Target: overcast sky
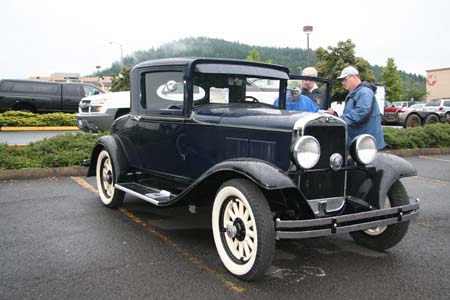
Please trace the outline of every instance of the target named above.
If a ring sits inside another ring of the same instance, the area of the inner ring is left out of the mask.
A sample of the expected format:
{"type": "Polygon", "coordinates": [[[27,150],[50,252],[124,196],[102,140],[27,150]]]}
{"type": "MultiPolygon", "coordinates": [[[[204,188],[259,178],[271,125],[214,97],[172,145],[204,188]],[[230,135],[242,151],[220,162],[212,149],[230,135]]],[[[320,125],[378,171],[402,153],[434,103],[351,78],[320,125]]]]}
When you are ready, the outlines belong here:
{"type": "Polygon", "coordinates": [[[228,0],[224,1],[176,0],[127,1],[81,0],[76,1],[48,0],[2,0],[0,12],[0,78],[26,78],[32,76],[47,76],[56,72],[73,72],[85,75],[95,72],[98,65],[103,69],[120,59],[120,46],[108,42],[113,41],[123,44],[124,56],[139,50],[144,50],[183,38],[204,36],[260,46],[306,48],[306,36],[302,29],[304,25],[312,25],[314,29],[310,36],[310,46],[313,50],[319,47],[336,46],[338,41],[352,39],[356,46],[356,55],[365,58],[371,64],[385,65],[388,57],[393,57],[399,70],[425,75],[425,70],[450,67],[450,0],[421,0],[334,1],[328,0],[262,1],[228,0]]]}

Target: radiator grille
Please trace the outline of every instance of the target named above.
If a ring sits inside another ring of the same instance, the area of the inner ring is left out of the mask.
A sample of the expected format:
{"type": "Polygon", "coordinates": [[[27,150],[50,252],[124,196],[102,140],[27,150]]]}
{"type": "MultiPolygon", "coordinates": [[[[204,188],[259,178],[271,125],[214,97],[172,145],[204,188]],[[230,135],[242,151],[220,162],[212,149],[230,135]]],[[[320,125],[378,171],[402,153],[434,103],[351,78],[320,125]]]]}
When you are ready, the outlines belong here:
{"type": "Polygon", "coordinates": [[[299,181],[299,187],[302,191],[308,200],[314,199],[338,197],[343,196],[345,191],[345,181],[346,171],[331,171],[329,165],[330,156],[335,153],[341,153],[345,163],[346,135],[345,126],[334,126],[326,125],[324,126],[309,126],[305,128],[304,134],[313,136],[319,141],[321,149],[321,156],[314,170],[309,171],[301,175],[299,181]],[[318,169],[328,169],[323,171],[313,171],[318,169]]]}

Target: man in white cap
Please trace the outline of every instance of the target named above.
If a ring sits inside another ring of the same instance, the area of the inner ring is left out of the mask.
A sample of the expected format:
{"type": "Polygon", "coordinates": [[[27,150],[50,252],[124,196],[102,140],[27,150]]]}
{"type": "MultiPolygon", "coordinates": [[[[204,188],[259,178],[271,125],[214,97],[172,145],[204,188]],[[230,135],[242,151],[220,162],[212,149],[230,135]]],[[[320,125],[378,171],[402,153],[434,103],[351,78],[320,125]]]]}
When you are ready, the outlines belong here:
{"type": "MultiPolygon", "coordinates": [[[[347,123],[348,133],[347,144],[350,145],[353,138],[361,134],[370,134],[375,138],[378,149],[382,149],[385,147],[385,143],[381,123],[381,114],[373,92],[369,87],[362,85],[358,70],[351,66],[350,66],[343,69],[340,76],[337,79],[341,81],[345,89],[349,91],[349,93],[346,97],[344,110],[341,118],[347,123]]],[[[327,111],[332,114],[335,112],[331,108],[327,111]]]]}

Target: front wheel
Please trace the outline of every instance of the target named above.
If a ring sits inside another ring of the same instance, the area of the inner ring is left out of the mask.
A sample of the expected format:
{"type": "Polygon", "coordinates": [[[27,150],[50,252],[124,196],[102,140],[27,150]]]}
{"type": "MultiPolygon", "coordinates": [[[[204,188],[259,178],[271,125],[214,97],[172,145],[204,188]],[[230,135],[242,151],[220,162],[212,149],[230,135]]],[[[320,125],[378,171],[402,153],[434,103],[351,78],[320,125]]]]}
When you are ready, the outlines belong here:
{"type": "Polygon", "coordinates": [[[99,155],[97,159],[96,172],[96,179],[98,192],[101,200],[104,205],[111,208],[115,208],[119,207],[122,203],[124,198],[124,192],[116,189],[115,184],[116,177],[115,176],[115,169],[112,160],[108,151],[106,150],[102,150],[99,155]]]}
{"type": "Polygon", "coordinates": [[[234,275],[245,280],[253,280],[263,275],[271,265],[275,249],[275,234],[271,211],[264,195],[255,184],[245,179],[233,179],[224,183],[220,188],[215,198],[212,213],[212,226],[215,244],[219,255],[225,267],[234,275]]]}
{"type": "MultiPolygon", "coordinates": [[[[383,251],[394,246],[400,242],[406,234],[409,226],[409,221],[406,221],[386,226],[372,228],[364,231],[358,231],[350,233],[352,237],[357,243],[374,250],[383,251]]],[[[401,206],[409,204],[409,198],[404,187],[400,181],[396,181],[391,187],[388,193],[388,197],[386,200],[385,208],[401,206]]]]}

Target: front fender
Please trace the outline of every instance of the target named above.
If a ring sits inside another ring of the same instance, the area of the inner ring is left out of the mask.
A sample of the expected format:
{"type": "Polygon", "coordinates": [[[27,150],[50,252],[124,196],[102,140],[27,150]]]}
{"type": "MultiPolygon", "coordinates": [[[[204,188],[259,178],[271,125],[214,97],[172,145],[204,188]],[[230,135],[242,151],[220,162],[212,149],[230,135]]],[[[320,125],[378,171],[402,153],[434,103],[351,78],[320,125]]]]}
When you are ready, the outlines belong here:
{"type": "Polygon", "coordinates": [[[377,171],[382,171],[381,180],[374,185],[379,186],[378,197],[380,208],[383,208],[384,206],[387,194],[393,183],[401,178],[413,176],[417,175],[417,170],[411,163],[404,159],[400,157],[391,154],[383,153],[379,153],[374,161],[371,165],[375,167],[377,171]]]}
{"type": "Polygon", "coordinates": [[[96,170],[97,160],[98,156],[102,149],[106,149],[110,155],[114,167],[114,171],[116,175],[116,180],[119,175],[122,174],[128,170],[128,162],[124,151],[120,142],[112,135],[106,135],[108,136],[103,136],[98,140],[94,146],[91,156],[89,168],[87,173],[87,177],[96,175],[96,170]]]}
{"type": "Polygon", "coordinates": [[[266,161],[255,159],[247,159],[232,159],[224,161],[215,165],[205,172],[199,179],[201,182],[204,178],[208,177],[217,172],[230,171],[238,173],[243,175],[261,187],[268,190],[291,188],[296,188],[296,184],[292,180],[284,171],[266,161]]]}

